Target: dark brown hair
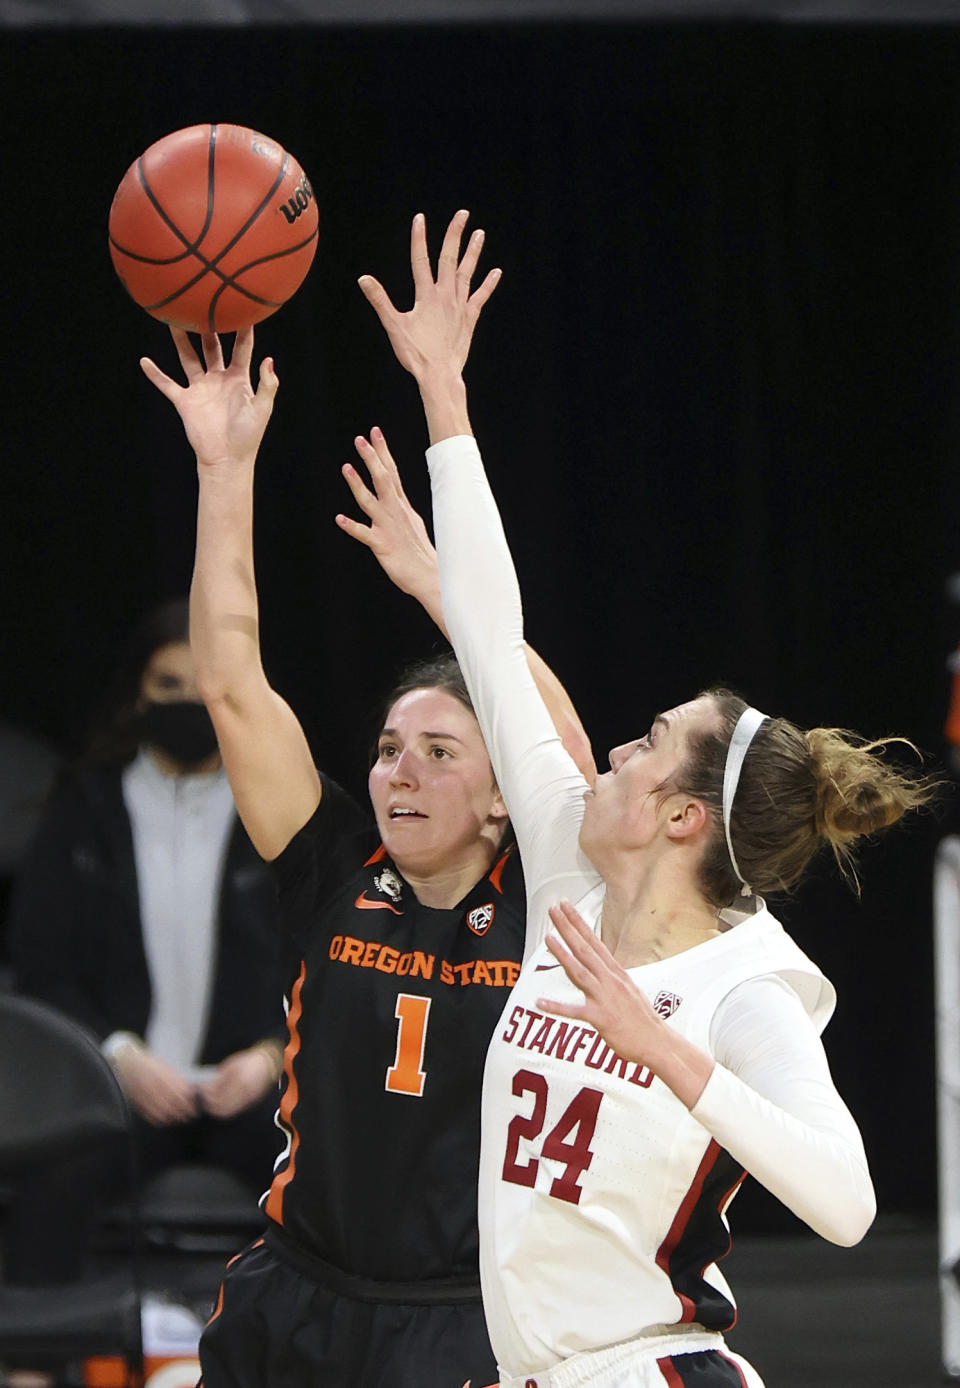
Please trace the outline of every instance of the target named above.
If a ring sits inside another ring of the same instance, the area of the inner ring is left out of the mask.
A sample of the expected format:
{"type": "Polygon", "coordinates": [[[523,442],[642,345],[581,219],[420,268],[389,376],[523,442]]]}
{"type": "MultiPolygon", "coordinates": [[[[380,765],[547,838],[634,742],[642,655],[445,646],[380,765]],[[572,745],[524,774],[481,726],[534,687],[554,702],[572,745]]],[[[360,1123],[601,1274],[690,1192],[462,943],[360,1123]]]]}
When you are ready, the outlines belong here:
{"type": "Polygon", "coordinates": [[[459,665],[454,655],[449,652],[415,661],[403,668],[392,687],[381,703],[370,753],[370,766],[378,758],[377,745],[391,708],[404,695],[418,689],[438,689],[453,696],[475,717],[475,712],[459,665]]]}
{"type": "MultiPolygon", "coordinates": [[[[376,735],[371,746],[369,760],[371,768],[377,759],[379,740],[391,708],[404,695],[418,689],[438,689],[449,694],[456,699],[476,718],[475,711],[460,667],[453,653],[448,652],[418,660],[404,667],[393,686],[382,702],[376,726],[376,735]]],[[[506,848],[514,839],[512,824],[508,820],[505,824],[498,851],[506,848]]]]}
{"type": "MultiPolygon", "coordinates": [[[[858,889],[854,851],[859,840],[895,823],[907,812],[932,800],[939,784],[930,777],[912,775],[882,759],[888,743],[900,743],[917,751],[907,739],[896,737],[872,741],[838,728],[815,728],[805,732],[785,718],[768,718],[761,724],[746,754],[730,817],[731,836],[739,870],[755,892],[764,895],[793,888],[819,849],[829,846],[842,873],[858,889]]],[[[725,688],[711,688],[700,695],[712,699],[719,718],[715,725],[690,736],[686,760],[675,778],[678,787],[702,800],[709,808],[715,829],[700,865],[700,886],[706,898],[717,907],[730,905],[742,889],[728,852],[722,817],[722,790],[727,751],[736,722],[748,705],[740,696],[725,688]]]]}

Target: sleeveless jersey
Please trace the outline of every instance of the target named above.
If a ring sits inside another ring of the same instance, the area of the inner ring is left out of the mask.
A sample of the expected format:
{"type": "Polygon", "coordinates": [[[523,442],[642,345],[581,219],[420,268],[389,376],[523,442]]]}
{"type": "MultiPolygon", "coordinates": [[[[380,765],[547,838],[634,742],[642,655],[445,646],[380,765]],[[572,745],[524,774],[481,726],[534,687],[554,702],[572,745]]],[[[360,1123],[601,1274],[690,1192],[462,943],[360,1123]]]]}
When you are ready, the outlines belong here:
{"type": "MultiPolygon", "coordinates": [[[[731,1246],[724,1213],[746,1173],[660,1080],[642,1065],[624,1061],[585,1024],[552,1016],[537,1006],[537,997],[577,1001],[581,997],[543,944],[526,963],[491,1042],[484,1081],[480,1208],[488,1213],[481,1251],[481,1279],[491,1340],[502,1372],[521,1376],[541,1372],[567,1357],[688,1323],[721,1332],[735,1321],[734,1300],[717,1264],[731,1246]]],[[[834,989],[765,908],[695,949],[628,971],[661,1016],[699,1048],[707,1051],[714,1010],[733,987],[751,978],[777,973],[794,988],[817,1027],[824,1027],[833,1009],[834,989]]],[[[599,891],[579,904],[588,920],[599,916],[599,891]]]]}
{"type": "Polygon", "coordinates": [[[339,786],[324,777],[321,805],[274,863],[288,960],[288,1034],[277,1123],[287,1140],[263,1208],[288,1241],[348,1273],[386,1282],[476,1275],[478,1258],[476,1201],[480,1096],[485,1050],[510,988],[517,980],[523,943],[525,898],[518,854],[509,847],[454,910],[424,907],[385,854],[374,826],[339,786]]]}

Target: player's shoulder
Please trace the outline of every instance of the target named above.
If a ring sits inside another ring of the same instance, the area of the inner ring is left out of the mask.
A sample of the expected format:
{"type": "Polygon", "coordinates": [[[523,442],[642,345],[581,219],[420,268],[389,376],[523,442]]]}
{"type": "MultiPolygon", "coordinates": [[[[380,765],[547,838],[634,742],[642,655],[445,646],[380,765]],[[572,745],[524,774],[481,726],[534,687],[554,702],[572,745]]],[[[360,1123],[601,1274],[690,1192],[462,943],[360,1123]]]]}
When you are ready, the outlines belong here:
{"type": "Polygon", "coordinates": [[[323,776],[320,802],[310,817],[297,831],[271,865],[281,893],[309,878],[317,888],[322,881],[329,886],[360,871],[375,849],[379,840],[372,816],[360,807],[351,795],[330,778],[323,776]]]}

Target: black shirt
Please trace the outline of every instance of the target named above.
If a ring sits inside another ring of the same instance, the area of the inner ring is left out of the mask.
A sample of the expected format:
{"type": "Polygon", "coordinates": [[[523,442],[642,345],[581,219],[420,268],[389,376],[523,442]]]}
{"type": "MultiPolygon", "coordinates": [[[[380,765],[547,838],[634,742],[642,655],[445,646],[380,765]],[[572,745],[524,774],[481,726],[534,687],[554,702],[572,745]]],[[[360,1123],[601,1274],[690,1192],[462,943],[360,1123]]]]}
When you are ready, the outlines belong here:
{"type": "Polygon", "coordinates": [[[339,786],[324,778],[321,804],[275,862],[286,947],[291,951],[288,1030],[280,1119],[289,1141],[266,1202],[266,1212],[295,1244],[349,1273],[392,1282],[475,1274],[478,1257],[476,1198],[482,1076],[487,1045],[519,970],[524,938],[525,896],[518,854],[510,847],[453,910],[423,906],[386,855],[375,828],[339,786]]]}

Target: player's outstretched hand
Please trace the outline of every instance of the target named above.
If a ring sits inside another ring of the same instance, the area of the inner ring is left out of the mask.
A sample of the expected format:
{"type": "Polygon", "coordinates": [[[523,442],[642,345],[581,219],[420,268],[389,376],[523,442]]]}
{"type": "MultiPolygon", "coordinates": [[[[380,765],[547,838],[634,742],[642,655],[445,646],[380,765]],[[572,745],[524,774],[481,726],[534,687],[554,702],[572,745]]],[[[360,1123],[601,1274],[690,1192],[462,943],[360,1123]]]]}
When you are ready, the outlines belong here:
{"type": "Polygon", "coordinates": [[[398,360],[421,384],[435,370],[461,373],[467,358],[473,333],[479,314],[500,280],[500,269],[492,269],[477,288],[471,292],[471,285],[483,244],[484,232],[477,228],[470,237],[462,257],[459,249],[469,213],[460,209],[448,224],[434,277],[428,250],[425,219],[421,212],[414,217],[411,230],[411,263],[415,295],[413,308],[405,313],[397,310],[383,286],[371,276],[364,275],[357,282],[385,328],[398,360]]]}
{"type": "Polygon", "coordinates": [[[655,1010],[647,997],[570,903],[565,901],[550,908],[549,914],[558,935],[547,935],[546,944],[576,988],[585,996],[582,1004],[539,998],[537,1004],[549,1013],[587,1022],[625,1060],[649,1067],[689,1109],[696,1104],[714,1068],[714,1060],[668,1024],[655,1010]]]}
{"type": "Polygon", "coordinates": [[[272,357],[261,362],[257,390],[252,389],[250,374],[254,337],[252,326],[238,331],[229,365],[225,364],[221,341],[215,334],[202,335],[202,363],[185,331],[171,327],[171,333],[187,383],[184,387],[168,376],[149,358],[142,358],[140,364],[146,376],[176,408],[200,464],[211,466],[225,461],[253,463],[272,411],[278,383],[272,357]]]}
{"type": "Polygon", "coordinates": [[[335,521],[342,530],[370,550],[393,583],[402,591],[418,599],[429,609],[432,604],[440,605],[437,559],[424,522],[407,497],[395,462],[380,428],[373,427],[369,441],[359,435],[355,441],[356,451],[366,467],[370,480],[369,487],[352,464],[345,464],[342,473],[360,509],[370,520],[369,526],[340,513],[335,521]]]}
{"type": "Polygon", "coordinates": [[[607,1043],[626,1060],[652,1066],[652,1057],[662,1049],[662,1034],[665,1024],[646,997],[579,913],[569,902],[564,901],[550,908],[549,914],[558,935],[547,935],[546,944],[571,981],[585,996],[582,1004],[539,998],[537,1004],[553,1014],[588,1022],[607,1043]]]}

